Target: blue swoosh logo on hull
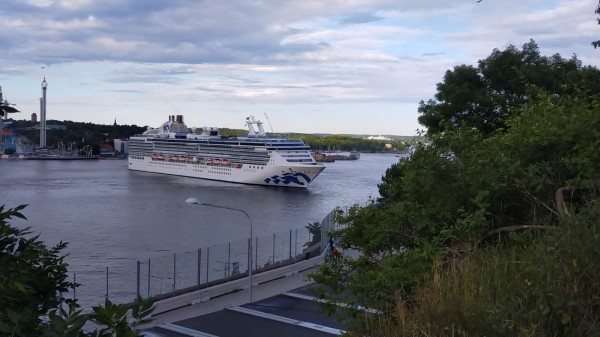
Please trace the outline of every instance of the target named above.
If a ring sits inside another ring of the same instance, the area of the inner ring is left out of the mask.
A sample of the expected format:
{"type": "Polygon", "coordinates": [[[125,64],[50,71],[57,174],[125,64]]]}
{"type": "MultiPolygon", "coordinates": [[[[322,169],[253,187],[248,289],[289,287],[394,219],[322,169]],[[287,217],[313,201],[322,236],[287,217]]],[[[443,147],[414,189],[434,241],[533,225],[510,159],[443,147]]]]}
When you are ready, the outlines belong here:
{"type": "Polygon", "coordinates": [[[306,185],[312,181],[305,173],[295,172],[297,173],[285,173],[281,176],[275,175],[271,177],[264,180],[266,184],[272,183],[278,185],[281,183],[285,185],[296,184],[302,186],[306,185]],[[306,182],[302,182],[299,178],[303,178],[306,182]]]}

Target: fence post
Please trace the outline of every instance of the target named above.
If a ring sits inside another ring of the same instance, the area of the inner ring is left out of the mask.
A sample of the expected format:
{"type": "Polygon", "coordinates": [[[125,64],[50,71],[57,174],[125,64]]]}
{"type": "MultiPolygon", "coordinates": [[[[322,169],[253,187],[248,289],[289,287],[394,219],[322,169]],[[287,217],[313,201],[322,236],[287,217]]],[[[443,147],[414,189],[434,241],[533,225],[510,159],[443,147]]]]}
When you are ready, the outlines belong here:
{"type": "MultiPolygon", "coordinates": [[[[73,300],[77,299],[76,298],[76,288],[74,285],[73,290],[73,300]]],[[[73,283],[76,284],[76,273],[74,273],[73,276],[73,283]]]]}
{"type": "Polygon", "coordinates": [[[289,233],[289,257],[288,257],[291,261],[292,255],[292,230],[290,230],[289,233]]]}
{"type": "Polygon", "coordinates": [[[148,276],[147,285],[148,283],[147,290],[147,298],[150,298],[150,294],[151,280],[151,259],[148,259],[148,276]]]}
{"type": "Polygon", "coordinates": [[[228,256],[226,268],[227,272],[227,277],[231,276],[230,275],[230,269],[231,263],[230,259],[231,251],[231,242],[229,242],[228,245],[228,256]]]}
{"type": "Polygon", "coordinates": [[[276,236],[277,235],[273,234],[273,244],[272,248],[273,264],[275,263],[275,246],[276,236]]]}
{"type": "Polygon", "coordinates": [[[136,292],[137,296],[136,301],[141,297],[140,288],[140,275],[141,267],[141,263],[138,259],[137,264],[137,283],[136,292]]]}
{"type": "Polygon", "coordinates": [[[209,280],[209,265],[210,247],[207,247],[207,255],[206,260],[207,258],[206,269],[206,281],[208,284],[209,280]]]}
{"type": "Polygon", "coordinates": [[[109,269],[107,265],[106,270],[106,292],[105,299],[108,299],[109,297],[109,269]]]}
{"type": "Polygon", "coordinates": [[[173,292],[175,292],[176,288],[176,253],[174,253],[174,258],[173,263],[174,261],[173,268],[173,292]]]}
{"type": "MultiPolygon", "coordinates": [[[[59,293],[60,298],[61,302],[60,300],[60,305],[61,309],[65,308],[64,307],[63,295],[62,291],[60,292],[59,293]]],[[[63,317],[62,310],[60,310],[59,311],[59,316],[62,318],[63,317]]]]}
{"type": "MultiPolygon", "coordinates": [[[[252,271],[251,273],[252,265],[252,254],[251,250],[252,246],[252,238],[248,238],[247,242],[248,248],[247,246],[248,257],[247,262],[248,266],[247,270],[248,274],[248,277],[251,283],[251,277],[252,271]]],[[[251,286],[249,286],[249,289],[251,289],[251,286]]]]}
{"type": "Polygon", "coordinates": [[[197,285],[200,285],[201,281],[201,248],[199,248],[198,251],[198,255],[197,272],[197,285]]]}
{"type": "Polygon", "coordinates": [[[253,269],[257,270],[258,268],[258,237],[255,237],[255,246],[254,250],[255,256],[254,260],[255,268],[253,269]]]}

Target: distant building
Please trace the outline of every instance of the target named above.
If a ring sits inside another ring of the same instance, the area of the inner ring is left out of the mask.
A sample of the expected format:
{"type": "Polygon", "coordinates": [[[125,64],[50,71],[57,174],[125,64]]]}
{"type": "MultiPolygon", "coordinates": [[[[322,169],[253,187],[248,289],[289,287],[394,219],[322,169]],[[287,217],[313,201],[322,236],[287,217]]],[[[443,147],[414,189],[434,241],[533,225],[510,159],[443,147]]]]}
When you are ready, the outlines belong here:
{"type": "Polygon", "coordinates": [[[391,139],[380,135],[378,136],[371,136],[367,137],[367,139],[372,140],[378,140],[389,141],[393,139],[391,139]]]}
{"type": "Polygon", "coordinates": [[[109,143],[101,143],[99,144],[100,148],[99,153],[100,157],[112,157],[116,155],[116,152],[112,145],[109,143]]]}
{"type": "Polygon", "coordinates": [[[37,123],[37,115],[36,113],[32,113],[31,116],[31,120],[33,123],[37,123]]]}
{"type": "Polygon", "coordinates": [[[119,154],[128,154],[128,140],[114,139],[114,148],[117,152],[119,154]]]}
{"type": "MultiPolygon", "coordinates": [[[[48,130],[65,130],[66,128],[66,126],[62,125],[46,124],[45,129],[48,130]]],[[[42,128],[41,124],[37,124],[33,126],[33,129],[38,129],[42,128]]]]}

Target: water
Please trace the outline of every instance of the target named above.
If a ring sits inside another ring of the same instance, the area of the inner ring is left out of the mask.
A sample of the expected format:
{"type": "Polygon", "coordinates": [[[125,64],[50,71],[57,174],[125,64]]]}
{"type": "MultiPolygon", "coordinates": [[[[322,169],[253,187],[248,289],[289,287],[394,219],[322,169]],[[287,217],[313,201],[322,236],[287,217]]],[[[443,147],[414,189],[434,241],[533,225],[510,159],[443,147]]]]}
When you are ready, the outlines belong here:
{"type": "MultiPolygon", "coordinates": [[[[136,261],[151,258],[163,258],[179,252],[194,252],[199,248],[232,241],[243,242],[249,237],[248,220],[239,212],[185,204],[185,200],[190,197],[198,198],[203,202],[246,210],[253,221],[254,236],[265,236],[292,231],[306,235],[306,224],[319,221],[335,207],[345,207],[356,203],[363,204],[378,196],[377,186],[388,167],[399,160],[396,156],[385,154],[363,154],[359,160],[330,163],[320,176],[305,190],[242,185],[147,173],[128,171],[126,160],[59,161],[0,160],[0,203],[9,208],[22,204],[30,205],[22,211],[28,221],[14,220],[13,225],[28,226],[51,246],[61,241],[68,242],[69,273],[77,273],[77,282],[83,284],[77,295],[84,303],[98,301],[103,297],[107,266],[113,272],[135,274],[136,261]]],[[[111,292],[120,287],[131,289],[136,281],[129,278],[124,285],[111,280],[111,292]]]]}

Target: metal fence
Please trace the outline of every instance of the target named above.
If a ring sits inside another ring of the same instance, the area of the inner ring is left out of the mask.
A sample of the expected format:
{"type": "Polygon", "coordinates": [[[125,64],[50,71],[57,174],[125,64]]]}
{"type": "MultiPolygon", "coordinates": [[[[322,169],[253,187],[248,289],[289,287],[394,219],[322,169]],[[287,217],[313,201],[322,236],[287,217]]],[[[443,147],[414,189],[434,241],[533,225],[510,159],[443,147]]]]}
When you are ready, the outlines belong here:
{"type": "MultiPolygon", "coordinates": [[[[188,251],[176,252],[138,261],[132,260],[113,262],[103,270],[80,270],[78,274],[74,274],[74,281],[82,285],[76,292],[68,295],[78,299],[83,306],[100,304],[107,298],[116,303],[131,303],[138,295],[145,298],[167,296],[176,292],[181,292],[191,288],[196,288],[247,276],[248,266],[249,239],[243,239],[188,251]]],[[[253,237],[252,248],[252,271],[256,273],[290,263],[305,258],[309,244],[315,240],[306,228],[302,228],[263,236],[253,237]]],[[[339,228],[334,220],[335,208],[321,221],[320,246],[319,254],[326,248],[329,237],[328,233],[339,228]]]]}
{"type": "MultiPolygon", "coordinates": [[[[248,265],[249,239],[245,239],[211,246],[191,252],[182,252],[137,262],[136,283],[136,293],[145,298],[173,292],[181,289],[199,286],[217,281],[225,281],[231,278],[244,276],[248,271],[248,265]]],[[[278,263],[295,259],[303,251],[305,243],[310,241],[307,231],[297,229],[266,236],[254,237],[252,245],[252,270],[254,271],[272,268],[278,263]]]]}

